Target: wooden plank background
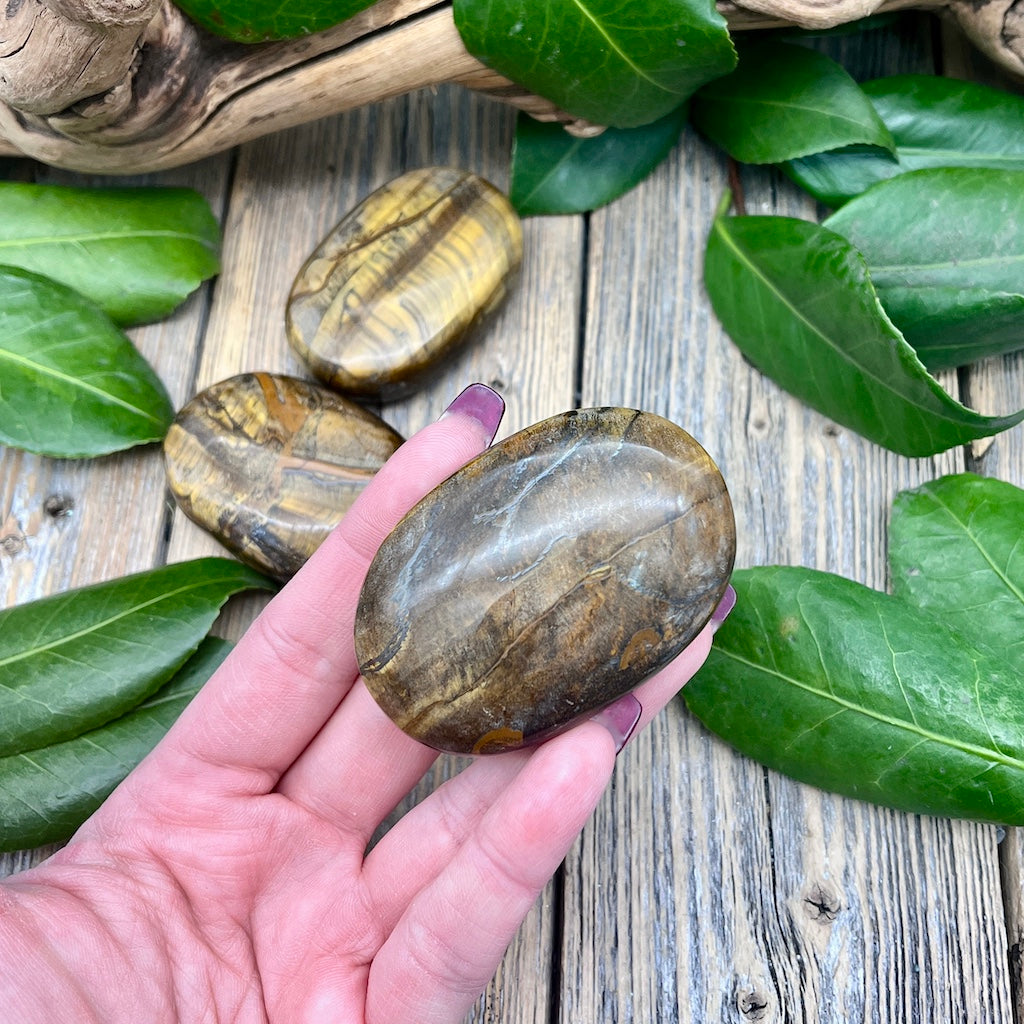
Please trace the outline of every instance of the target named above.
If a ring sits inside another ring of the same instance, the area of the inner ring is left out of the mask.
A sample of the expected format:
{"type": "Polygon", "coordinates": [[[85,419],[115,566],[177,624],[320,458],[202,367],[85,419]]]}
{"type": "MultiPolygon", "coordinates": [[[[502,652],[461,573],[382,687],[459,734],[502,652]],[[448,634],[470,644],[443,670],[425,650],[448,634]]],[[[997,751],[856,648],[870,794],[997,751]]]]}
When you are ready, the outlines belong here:
{"type": "MultiPolygon", "coordinates": [[[[470,1017],[473,1022],[854,1022],[1024,1022],[1020,972],[1024,851],[1018,831],[902,814],[824,794],[759,768],[713,738],[676,702],[621,756],[609,794],[513,944],[498,975],[470,1017]]],[[[748,365],[719,328],[702,288],[703,251],[714,208],[730,181],[730,169],[722,155],[689,130],[671,158],[634,192],[591,216],[527,220],[522,277],[506,305],[431,389],[382,411],[406,435],[436,417],[465,384],[478,379],[500,389],[509,407],[499,437],[572,406],[619,404],[644,408],[672,418],[700,439],[722,467],[738,513],[741,565],[784,563],[814,566],[885,588],[888,509],[898,490],[968,468],[1024,486],[1024,427],[989,444],[928,459],[902,459],[864,441],[788,397],[748,365]]],[[[409,168],[439,163],[471,168],[506,187],[513,115],[492,101],[449,87],[404,97],[255,142],[190,167],[129,181],[193,186],[207,196],[225,228],[224,272],[166,322],[131,332],[180,405],[205,385],[245,370],[303,371],[284,339],[283,308],[293,276],[306,255],[341,216],[372,189],[409,168]]],[[[221,550],[167,501],[159,450],[151,448],[84,463],[47,460],[0,448],[0,590],[6,605],[163,563],[221,550]]],[[[924,16],[902,16],[878,30],[821,42],[858,77],[922,70],[990,80],[993,73],[957,36],[924,16]]],[[[1017,408],[1024,395],[1024,356],[1002,357],[942,379],[953,393],[987,413],[1017,408]]],[[[744,169],[738,177],[746,212],[815,217],[820,211],[789,182],[767,169],[744,169]]],[[[99,184],[104,180],[13,162],[2,167],[8,178],[99,184]]],[[[234,600],[217,631],[237,637],[263,604],[263,598],[234,600]]],[[[444,757],[409,799],[415,802],[461,765],[444,757]]],[[[49,851],[0,856],[0,874],[20,870],[49,851]]]]}

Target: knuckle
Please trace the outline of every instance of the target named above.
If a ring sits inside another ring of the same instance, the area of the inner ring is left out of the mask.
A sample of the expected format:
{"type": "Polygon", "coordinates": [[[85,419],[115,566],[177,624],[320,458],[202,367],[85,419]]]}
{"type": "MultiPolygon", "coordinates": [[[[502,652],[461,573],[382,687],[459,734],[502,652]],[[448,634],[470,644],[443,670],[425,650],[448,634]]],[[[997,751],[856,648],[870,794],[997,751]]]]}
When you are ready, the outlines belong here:
{"type": "Polygon", "coordinates": [[[287,667],[291,672],[313,681],[326,682],[333,676],[331,660],[323,653],[318,638],[305,630],[297,631],[282,623],[277,616],[265,613],[259,616],[252,626],[254,645],[267,665],[287,667]]]}

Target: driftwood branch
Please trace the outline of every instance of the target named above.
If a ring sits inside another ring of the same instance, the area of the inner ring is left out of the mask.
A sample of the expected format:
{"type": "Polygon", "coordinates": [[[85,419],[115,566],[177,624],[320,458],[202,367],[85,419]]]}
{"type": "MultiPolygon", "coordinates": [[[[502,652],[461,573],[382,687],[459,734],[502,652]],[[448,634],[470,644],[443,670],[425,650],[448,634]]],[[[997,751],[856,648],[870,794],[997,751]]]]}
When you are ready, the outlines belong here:
{"type": "MultiPolygon", "coordinates": [[[[192,24],[170,0],[9,0],[0,11],[0,155],[27,155],[52,165],[85,171],[133,173],[185,164],[257,137],[434,84],[452,81],[488,93],[544,119],[561,121],[576,134],[589,134],[601,129],[579,122],[477,62],[465,49],[453,22],[451,3],[434,0],[382,0],[336,28],[297,40],[257,45],[234,44],[214,37],[192,24]]],[[[951,10],[977,45],[1006,68],[1024,77],[1024,0],[815,0],[725,0],[719,5],[734,30],[790,25],[812,28],[832,27],[881,10],[930,6],[951,10]]]]}

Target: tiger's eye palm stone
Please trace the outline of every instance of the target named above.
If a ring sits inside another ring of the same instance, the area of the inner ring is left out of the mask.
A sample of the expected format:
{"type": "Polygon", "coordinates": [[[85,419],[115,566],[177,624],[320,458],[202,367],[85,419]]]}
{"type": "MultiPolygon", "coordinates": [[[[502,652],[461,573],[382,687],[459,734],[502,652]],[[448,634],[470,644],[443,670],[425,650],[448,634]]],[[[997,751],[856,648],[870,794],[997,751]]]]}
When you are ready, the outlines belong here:
{"type": "Polygon", "coordinates": [[[490,183],[471,173],[442,166],[408,172],[370,195],[335,227],[302,267],[296,279],[285,311],[289,342],[319,379],[344,392],[393,400],[425,384],[443,360],[464,343],[471,328],[500,303],[523,255],[520,219],[505,196],[490,183]]]}
{"type": "Polygon", "coordinates": [[[320,545],[372,477],[404,439],[377,417],[351,401],[319,385],[294,378],[262,372],[235,376],[201,392],[179,412],[163,442],[169,486],[184,514],[214,535],[245,563],[283,582],[292,576],[320,545]]]}
{"type": "Polygon", "coordinates": [[[371,564],[356,613],[356,652],[367,687],[385,712],[409,735],[440,750],[463,753],[490,753],[522,746],[558,732],[621,696],[670,661],[703,628],[725,591],[735,558],[735,523],[723,476],[701,446],[681,428],[655,415],[625,408],[577,410],[540,422],[490,448],[427,495],[390,533],[371,564]]]}

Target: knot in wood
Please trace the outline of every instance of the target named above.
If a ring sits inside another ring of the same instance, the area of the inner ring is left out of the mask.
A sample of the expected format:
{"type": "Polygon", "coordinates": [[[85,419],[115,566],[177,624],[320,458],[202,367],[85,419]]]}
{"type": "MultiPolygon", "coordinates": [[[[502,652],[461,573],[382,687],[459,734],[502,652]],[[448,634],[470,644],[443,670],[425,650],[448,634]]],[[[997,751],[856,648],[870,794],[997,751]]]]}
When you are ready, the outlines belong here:
{"type": "Polygon", "coordinates": [[[44,513],[54,519],[70,516],[75,508],[75,500],[73,496],[66,494],[57,493],[49,495],[44,501],[43,506],[44,513]]]}
{"type": "Polygon", "coordinates": [[[755,988],[738,992],[737,999],[737,1006],[744,1019],[748,1021],[761,1021],[767,1018],[770,1001],[768,996],[755,988]]]}
{"type": "Polygon", "coordinates": [[[824,923],[831,923],[836,919],[841,909],[841,903],[836,893],[820,882],[811,886],[804,897],[804,904],[808,914],[812,920],[824,923]]]}

